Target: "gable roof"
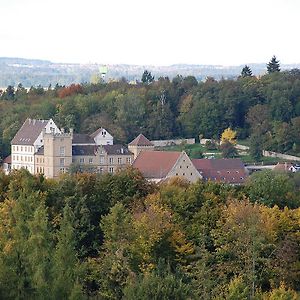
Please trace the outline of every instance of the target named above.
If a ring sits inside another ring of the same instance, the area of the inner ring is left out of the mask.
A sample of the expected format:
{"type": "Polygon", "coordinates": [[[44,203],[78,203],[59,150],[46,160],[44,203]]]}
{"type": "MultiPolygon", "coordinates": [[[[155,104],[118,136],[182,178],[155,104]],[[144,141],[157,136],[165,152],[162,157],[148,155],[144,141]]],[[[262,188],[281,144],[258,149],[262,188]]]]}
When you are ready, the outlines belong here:
{"type": "Polygon", "coordinates": [[[3,161],[3,163],[10,164],[11,164],[11,155],[7,156],[3,161]]]}
{"type": "Polygon", "coordinates": [[[143,134],[139,134],[133,141],[128,144],[128,145],[133,146],[154,146],[154,144],[147,139],[143,134]]]}
{"type": "Polygon", "coordinates": [[[27,118],[13,139],[12,138],[11,144],[16,145],[33,145],[36,140],[49,121],[50,120],[41,120],[31,119],[27,118]]]}
{"type": "Polygon", "coordinates": [[[117,144],[113,145],[103,145],[104,150],[105,150],[108,155],[133,155],[133,153],[128,150],[128,148],[120,144],[117,144]]]}
{"type": "Polygon", "coordinates": [[[101,132],[103,128],[101,126],[100,128],[96,130],[96,131],[91,134],[90,133],[90,137],[94,138],[101,132]]]}
{"type": "Polygon", "coordinates": [[[179,158],[182,154],[182,152],[160,151],[142,151],[137,157],[133,163],[133,167],[139,169],[145,178],[165,178],[174,166],[179,158]]]}
{"type": "Polygon", "coordinates": [[[90,136],[87,134],[73,134],[73,137],[72,144],[78,145],[76,144],[93,144],[94,146],[95,142],[94,139],[90,136]]]}
{"type": "Polygon", "coordinates": [[[245,169],[243,162],[240,159],[236,158],[234,159],[192,159],[192,162],[196,168],[203,177],[204,180],[218,181],[233,184],[237,184],[244,183],[248,175],[245,169]]]}

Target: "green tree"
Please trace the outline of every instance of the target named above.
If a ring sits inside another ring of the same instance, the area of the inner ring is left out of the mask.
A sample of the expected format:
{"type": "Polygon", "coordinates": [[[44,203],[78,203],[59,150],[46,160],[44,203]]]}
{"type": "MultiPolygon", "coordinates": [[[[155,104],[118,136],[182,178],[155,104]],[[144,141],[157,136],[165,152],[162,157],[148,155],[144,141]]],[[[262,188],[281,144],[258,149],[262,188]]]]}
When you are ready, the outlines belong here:
{"type": "Polygon", "coordinates": [[[170,268],[164,264],[165,265],[159,265],[157,269],[148,274],[141,275],[134,281],[125,287],[124,292],[125,299],[133,299],[142,300],[146,299],[165,300],[173,299],[180,300],[191,299],[192,295],[191,287],[188,284],[184,283],[182,278],[178,275],[172,274],[170,268]]]}
{"type": "Polygon", "coordinates": [[[253,133],[250,137],[249,152],[250,156],[257,162],[261,160],[263,156],[263,139],[261,135],[256,133],[253,133]]]}
{"type": "Polygon", "coordinates": [[[223,158],[233,158],[237,156],[237,151],[235,147],[232,143],[227,140],[221,144],[220,147],[220,148],[222,155],[223,158]]]}
{"type": "Polygon", "coordinates": [[[74,216],[72,211],[68,203],[64,208],[63,213],[63,217],[60,224],[60,229],[58,233],[58,241],[55,250],[53,254],[53,266],[52,270],[53,282],[53,290],[52,292],[55,299],[68,299],[74,289],[78,290],[78,280],[80,273],[80,268],[75,250],[75,234],[73,225],[74,223],[74,216]]]}
{"type": "Polygon", "coordinates": [[[294,182],[290,179],[288,175],[284,173],[280,173],[269,170],[257,172],[251,175],[246,185],[249,196],[251,201],[261,203],[267,206],[273,207],[272,206],[276,205],[282,208],[286,206],[289,207],[298,207],[299,203],[299,199],[297,199],[295,192],[296,192],[294,182]]]}
{"type": "Polygon", "coordinates": [[[267,70],[269,74],[277,72],[280,72],[280,66],[279,62],[276,57],[275,54],[271,59],[269,63],[267,65],[267,70]]]}
{"type": "Polygon", "coordinates": [[[252,72],[251,68],[247,65],[245,65],[242,70],[241,72],[241,76],[244,78],[246,77],[250,77],[252,76],[252,72]]]}
{"type": "Polygon", "coordinates": [[[149,84],[153,82],[154,80],[154,76],[152,76],[151,72],[150,72],[146,70],[143,73],[142,77],[141,79],[142,83],[147,84],[149,84]]]}

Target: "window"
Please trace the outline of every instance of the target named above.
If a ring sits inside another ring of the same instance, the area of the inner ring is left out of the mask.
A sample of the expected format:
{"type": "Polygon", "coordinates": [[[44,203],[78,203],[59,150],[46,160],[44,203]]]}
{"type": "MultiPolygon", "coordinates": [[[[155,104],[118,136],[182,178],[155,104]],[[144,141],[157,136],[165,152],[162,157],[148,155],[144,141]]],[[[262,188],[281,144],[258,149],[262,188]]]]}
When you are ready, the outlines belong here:
{"type": "Polygon", "coordinates": [[[27,152],[27,146],[25,146],[25,152],[27,152]]]}
{"type": "Polygon", "coordinates": [[[15,151],[15,146],[11,147],[13,148],[13,151],[15,151]]]}
{"type": "Polygon", "coordinates": [[[103,168],[100,168],[99,171],[100,174],[104,173],[103,172],[103,168]]]}
{"type": "Polygon", "coordinates": [[[185,176],[185,173],[183,173],[183,176],[185,176]]]}
{"type": "Polygon", "coordinates": [[[89,164],[92,164],[93,162],[93,158],[89,158],[89,164]]]}
{"type": "Polygon", "coordinates": [[[80,158],[80,163],[84,163],[84,158],[80,158]]]}
{"type": "Polygon", "coordinates": [[[64,146],[60,146],[60,156],[64,156],[65,154],[65,147],[64,146]]]}
{"type": "Polygon", "coordinates": [[[190,173],[191,177],[193,174],[194,173],[190,173]]]}
{"type": "Polygon", "coordinates": [[[131,157],[127,157],[126,159],[126,163],[130,164],[131,162],[131,157]]]}
{"type": "Polygon", "coordinates": [[[104,157],[102,156],[100,156],[100,164],[103,164],[104,162],[104,157]]]}
{"type": "Polygon", "coordinates": [[[25,162],[27,162],[27,156],[25,156],[25,162]]]}
{"type": "Polygon", "coordinates": [[[180,170],[182,167],[183,166],[180,166],[180,170]]]}
{"type": "Polygon", "coordinates": [[[65,164],[65,159],[64,158],[60,158],[60,166],[64,166],[65,164]]]}
{"type": "Polygon", "coordinates": [[[178,173],[176,173],[176,176],[178,176],[178,173]]]}
{"type": "Polygon", "coordinates": [[[23,147],[21,145],[21,151],[20,149],[21,153],[23,151],[23,147]]]}
{"type": "Polygon", "coordinates": [[[188,170],[189,167],[190,166],[186,166],[188,170]]]}
{"type": "Polygon", "coordinates": [[[16,151],[18,151],[19,150],[17,145],[16,147],[16,151]]]}
{"type": "Polygon", "coordinates": [[[109,168],[109,173],[113,173],[114,172],[114,168],[112,167],[109,168]]]}
{"type": "Polygon", "coordinates": [[[109,158],[109,163],[112,164],[113,164],[114,159],[112,158],[113,157],[109,158]]]}
{"type": "Polygon", "coordinates": [[[122,158],[119,157],[118,160],[118,164],[122,164],[122,158]]]}

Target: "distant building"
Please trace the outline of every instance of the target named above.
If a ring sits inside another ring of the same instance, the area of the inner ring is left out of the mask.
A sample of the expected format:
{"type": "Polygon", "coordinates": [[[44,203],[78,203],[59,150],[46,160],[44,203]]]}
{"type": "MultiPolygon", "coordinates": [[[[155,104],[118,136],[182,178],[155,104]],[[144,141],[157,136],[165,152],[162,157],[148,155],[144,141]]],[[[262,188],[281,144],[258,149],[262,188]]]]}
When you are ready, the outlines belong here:
{"type": "Polygon", "coordinates": [[[54,178],[68,171],[70,167],[76,165],[79,169],[102,173],[107,172],[113,173],[117,170],[131,164],[133,160],[133,154],[125,147],[121,145],[113,145],[113,137],[104,128],[100,128],[91,135],[73,133],[72,129],[67,133],[57,127],[53,120],[41,120],[27,119],[24,123],[11,142],[11,155],[12,159],[11,168],[16,169],[24,168],[33,174],[43,174],[48,178],[54,178]]]}
{"type": "Polygon", "coordinates": [[[151,181],[158,182],[165,180],[172,177],[181,177],[186,179],[191,182],[195,182],[202,178],[202,177],[194,166],[192,162],[185,152],[157,151],[152,151],[141,151],[133,163],[133,167],[139,169],[143,176],[147,179],[151,181]]]}
{"type": "Polygon", "coordinates": [[[191,159],[195,167],[202,176],[204,181],[208,181],[221,182],[235,185],[244,184],[248,176],[248,173],[242,161],[237,158],[232,159],[191,159]]]}
{"type": "Polygon", "coordinates": [[[134,159],[136,159],[140,152],[143,151],[153,151],[154,149],[154,144],[147,139],[143,134],[139,134],[133,141],[128,144],[128,148],[134,155],[134,159]]]}

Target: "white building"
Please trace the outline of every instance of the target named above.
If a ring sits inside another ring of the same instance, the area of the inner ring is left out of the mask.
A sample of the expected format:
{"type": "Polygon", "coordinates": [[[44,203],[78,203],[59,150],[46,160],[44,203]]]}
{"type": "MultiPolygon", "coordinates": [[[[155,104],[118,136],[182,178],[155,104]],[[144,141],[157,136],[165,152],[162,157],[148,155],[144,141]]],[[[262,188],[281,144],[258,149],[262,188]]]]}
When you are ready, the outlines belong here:
{"type": "Polygon", "coordinates": [[[48,120],[40,120],[32,119],[28,118],[24,123],[11,142],[11,169],[18,169],[23,168],[27,169],[30,173],[34,174],[35,167],[34,164],[34,155],[38,150],[44,144],[43,137],[43,129],[47,133],[60,133],[60,131],[52,119],[48,120]]]}

